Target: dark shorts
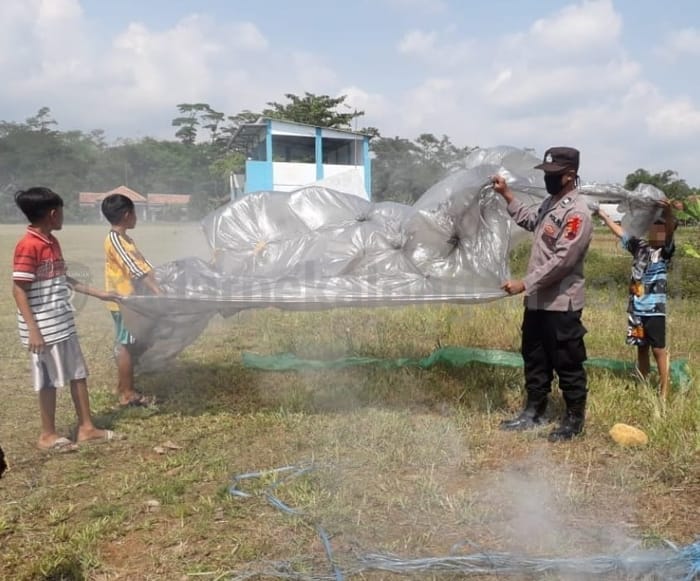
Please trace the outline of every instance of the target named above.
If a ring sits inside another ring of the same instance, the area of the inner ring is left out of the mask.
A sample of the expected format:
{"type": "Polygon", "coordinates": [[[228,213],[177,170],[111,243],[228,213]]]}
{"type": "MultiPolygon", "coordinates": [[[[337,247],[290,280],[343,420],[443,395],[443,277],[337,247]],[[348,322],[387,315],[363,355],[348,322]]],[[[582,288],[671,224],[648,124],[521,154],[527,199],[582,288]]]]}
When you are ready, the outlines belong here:
{"type": "Polygon", "coordinates": [[[643,343],[640,345],[648,345],[654,348],[666,348],[666,316],[649,316],[647,317],[640,317],[641,324],[643,329],[643,343]]]}
{"type": "Polygon", "coordinates": [[[665,322],[666,316],[640,316],[629,314],[626,340],[627,344],[639,347],[665,348],[666,344],[665,322]]]}

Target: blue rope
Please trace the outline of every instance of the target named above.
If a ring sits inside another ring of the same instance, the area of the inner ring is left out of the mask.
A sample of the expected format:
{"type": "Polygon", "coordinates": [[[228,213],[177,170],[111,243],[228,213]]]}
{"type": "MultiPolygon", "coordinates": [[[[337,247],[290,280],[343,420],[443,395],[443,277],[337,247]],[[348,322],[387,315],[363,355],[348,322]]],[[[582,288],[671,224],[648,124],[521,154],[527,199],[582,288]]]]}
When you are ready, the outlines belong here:
{"type": "MultiPolygon", "coordinates": [[[[229,493],[234,496],[250,499],[253,495],[237,489],[242,480],[258,478],[273,474],[290,473],[282,479],[273,483],[264,490],[262,494],[272,506],[285,513],[294,516],[303,516],[303,512],[288,505],[272,493],[277,487],[286,482],[316,469],[313,465],[306,466],[287,466],[265,471],[251,472],[235,476],[232,483],[229,487],[229,493]]],[[[321,541],[328,560],[332,568],[336,581],[344,581],[343,571],[336,565],[329,535],[320,525],[316,525],[315,529],[321,541]]]]}
{"type": "MultiPolygon", "coordinates": [[[[322,575],[304,575],[293,570],[290,562],[267,563],[268,570],[240,575],[239,579],[262,576],[301,581],[344,581],[344,575],[350,575],[381,571],[398,574],[415,575],[420,573],[436,575],[442,574],[483,575],[541,574],[548,573],[586,574],[598,576],[620,572],[635,575],[663,573],[666,581],[700,581],[700,540],[680,549],[671,543],[666,542],[673,552],[634,553],[630,551],[617,556],[596,556],[584,558],[537,558],[506,553],[490,553],[482,551],[467,555],[405,559],[394,555],[372,554],[362,555],[355,559],[355,565],[344,573],[336,563],[329,535],[321,525],[315,524],[315,530],[322,543],[328,561],[332,567],[333,577],[322,575]]],[[[261,494],[274,508],[293,516],[303,516],[304,512],[286,504],[274,494],[275,489],[287,482],[316,469],[316,465],[290,466],[270,470],[246,473],[234,477],[228,491],[231,495],[242,498],[250,498],[256,495],[238,489],[243,480],[255,479],[275,474],[283,474],[282,478],[270,484],[261,494]]],[[[466,545],[477,546],[468,541],[453,545],[452,552],[466,545]]]]}
{"type": "Polygon", "coordinates": [[[682,557],[688,560],[690,564],[690,571],[684,581],[697,581],[700,577],[700,539],[694,543],[686,547],[680,551],[682,557]]]}

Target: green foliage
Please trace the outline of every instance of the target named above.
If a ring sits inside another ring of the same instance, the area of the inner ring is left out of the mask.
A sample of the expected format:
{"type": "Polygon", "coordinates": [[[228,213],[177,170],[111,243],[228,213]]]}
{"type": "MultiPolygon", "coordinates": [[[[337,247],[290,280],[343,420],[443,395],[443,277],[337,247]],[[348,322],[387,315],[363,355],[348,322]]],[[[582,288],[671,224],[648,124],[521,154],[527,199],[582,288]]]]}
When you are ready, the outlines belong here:
{"type": "Polygon", "coordinates": [[[677,219],[682,222],[688,224],[695,224],[700,222],[700,196],[696,195],[693,195],[686,198],[680,202],[680,209],[677,208],[674,213],[677,219]]]}
{"type": "MultiPolygon", "coordinates": [[[[587,288],[598,290],[620,297],[626,296],[628,287],[631,269],[631,257],[627,254],[611,255],[596,249],[590,249],[585,257],[584,270],[587,288]]],[[[672,261],[669,273],[669,295],[676,299],[700,299],[700,260],[683,252],[679,252],[672,261]]],[[[511,252],[510,265],[512,276],[518,278],[524,276],[526,270],[531,248],[530,242],[517,245],[511,252]]]]}
{"type": "Polygon", "coordinates": [[[14,202],[12,196],[16,190],[36,185],[44,185],[53,188],[63,196],[68,215],[76,209],[78,200],[77,192],[84,188],[84,179],[99,158],[101,151],[99,142],[91,135],[76,131],[60,132],[49,128],[57,122],[49,118],[49,108],[42,108],[36,116],[28,119],[26,123],[0,122],[0,189],[3,193],[0,208],[1,214],[12,218],[18,216],[11,208],[14,202]]]}
{"type": "Polygon", "coordinates": [[[180,123],[180,130],[202,127],[210,132],[211,142],[197,143],[185,137],[181,142],[162,140],[147,137],[139,141],[123,140],[107,146],[102,130],[87,132],[58,130],[47,106],[23,123],[0,121],[0,221],[25,221],[14,205],[14,193],[19,189],[39,185],[51,187],[63,197],[66,208],[66,221],[92,221],[98,217],[93,208],[80,208],[77,195],[81,191],[103,192],[123,184],[141,193],[191,194],[190,218],[198,218],[229,198],[228,176],[230,171],[241,171],[244,162],[239,154],[231,154],[222,144],[219,129],[223,116],[205,104],[181,104],[179,108],[189,121],[180,123]]]}
{"type": "MultiPolygon", "coordinates": [[[[79,208],[78,193],[82,191],[108,191],[123,184],[141,193],[160,193],[191,194],[190,218],[198,218],[229,199],[229,175],[243,172],[246,162],[241,154],[231,150],[230,139],[240,124],[255,121],[262,114],[247,110],[228,116],[205,103],[179,103],[178,116],[171,121],[178,141],[158,140],[148,137],[137,141],[127,139],[108,146],[102,130],[87,132],[58,130],[49,108],[44,106],[24,123],[0,121],[0,221],[20,221],[24,220],[16,208],[13,197],[16,190],[36,185],[45,185],[57,191],[65,200],[67,221],[92,221],[97,215],[93,208],[79,208]]],[[[269,102],[262,115],[303,123],[332,127],[348,128],[353,120],[363,115],[363,111],[340,113],[335,109],[344,105],[345,96],[335,98],[306,92],[303,96],[285,94],[290,103],[269,102]]]]}
{"type": "Polygon", "coordinates": [[[459,165],[471,148],[455,146],[445,134],[439,139],[432,134],[422,134],[414,141],[398,137],[390,138],[378,137],[371,142],[371,149],[374,155],[372,162],[372,189],[374,200],[390,200],[406,203],[413,203],[427,190],[459,165]]]}
{"type": "Polygon", "coordinates": [[[516,278],[521,278],[525,275],[532,246],[531,242],[524,242],[519,244],[512,249],[510,255],[510,265],[511,275],[516,278]]]}
{"type": "Polygon", "coordinates": [[[696,300],[700,299],[700,260],[691,254],[684,254],[674,257],[668,276],[669,288],[669,294],[672,298],[689,299],[696,300]]]}
{"type": "Polygon", "coordinates": [[[633,190],[641,183],[654,185],[663,191],[669,199],[684,199],[697,192],[686,183],[684,179],[679,179],[676,172],[672,170],[667,170],[655,174],[651,174],[646,170],[640,168],[634,172],[626,176],[625,184],[625,188],[633,190]]]}
{"type": "Polygon", "coordinates": [[[338,107],[343,106],[348,107],[344,103],[346,95],[335,98],[325,95],[321,95],[305,92],[303,98],[289,92],[284,96],[291,102],[284,104],[273,102],[266,103],[270,107],[263,110],[262,116],[323,127],[349,129],[353,119],[364,115],[364,111],[354,111],[346,113],[337,112],[338,107]]]}
{"type": "Polygon", "coordinates": [[[618,292],[622,295],[626,295],[629,284],[631,269],[631,256],[627,254],[613,255],[606,254],[595,249],[590,249],[586,256],[584,264],[584,272],[587,286],[596,289],[610,290],[614,292],[618,292]]]}
{"type": "MultiPolygon", "coordinates": [[[[177,141],[159,140],[149,137],[139,140],[120,140],[108,145],[103,131],[98,129],[87,132],[60,130],[48,107],[41,108],[24,122],[0,121],[0,221],[24,221],[14,204],[13,195],[16,190],[35,185],[47,185],[60,193],[65,200],[67,220],[93,220],[97,213],[78,207],[78,191],[107,191],[122,184],[144,193],[186,193],[192,195],[190,218],[197,218],[228,199],[230,174],[243,172],[245,165],[244,157],[231,149],[231,138],[241,124],[253,122],[263,116],[328,127],[347,128],[364,113],[345,105],[346,96],[333,97],[307,92],[300,96],[287,92],[285,103],[271,101],[261,113],[245,110],[232,115],[217,111],[206,103],[181,103],[177,105],[178,115],[172,121],[177,141]]],[[[413,140],[400,137],[384,138],[377,127],[365,127],[360,131],[372,137],[372,191],[374,199],[413,203],[427,190],[458,167],[471,148],[457,146],[445,135],[438,137],[431,133],[423,133],[413,140]]],[[[625,186],[632,189],[642,182],[659,186],[671,199],[683,201],[683,210],[677,210],[678,218],[685,223],[700,222],[700,201],[697,190],[690,187],[671,170],[653,174],[641,168],[627,176],[625,186]]],[[[684,255],[692,257],[698,252],[696,244],[686,245],[684,255]]]]}

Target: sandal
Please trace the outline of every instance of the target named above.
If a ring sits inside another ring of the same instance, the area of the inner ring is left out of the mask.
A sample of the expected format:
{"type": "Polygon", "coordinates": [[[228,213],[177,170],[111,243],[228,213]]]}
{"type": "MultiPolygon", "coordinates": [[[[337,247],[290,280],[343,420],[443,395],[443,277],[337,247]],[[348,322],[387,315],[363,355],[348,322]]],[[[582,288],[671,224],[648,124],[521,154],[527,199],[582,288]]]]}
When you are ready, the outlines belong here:
{"type": "Polygon", "coordinates": [[[119,432],[115,432],[107,429],[102,432],[104,432],[102,436],[94,437],[79,441],[80,444],[90,444],[105,443],[109,442],[125,440],[127,437],[119,432]]]}
{"type": "Polygon", "coordinates": [[[78,450],[78,446],[72,441],[65,437],[59,437],[49,446],[39,446],[39,449],[45,452],[61,453],[65,453],[74,452],[78,450]]]}

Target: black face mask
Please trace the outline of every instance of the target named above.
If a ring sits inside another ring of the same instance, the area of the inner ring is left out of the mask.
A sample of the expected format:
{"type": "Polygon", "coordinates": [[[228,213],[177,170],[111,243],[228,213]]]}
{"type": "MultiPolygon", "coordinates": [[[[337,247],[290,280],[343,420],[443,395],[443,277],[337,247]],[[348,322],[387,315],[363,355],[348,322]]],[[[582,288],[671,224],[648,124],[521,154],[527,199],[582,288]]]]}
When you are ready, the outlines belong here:
{"type": "Polygon", "coordinates": [[[562,179],[562,174],[545,174],[544,178],[546,189],[548,193],[554,196],[560,194],[563,188],[562,179]]]}

